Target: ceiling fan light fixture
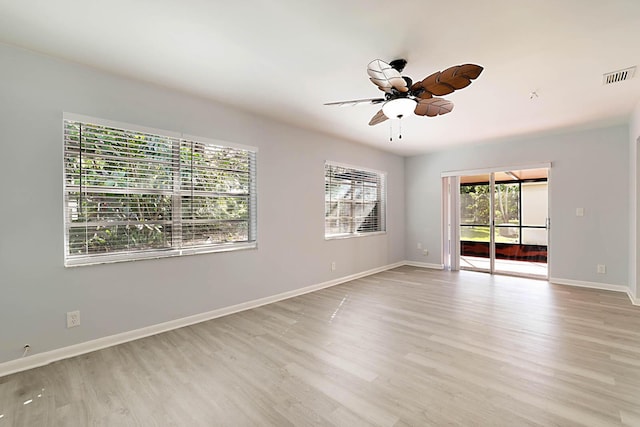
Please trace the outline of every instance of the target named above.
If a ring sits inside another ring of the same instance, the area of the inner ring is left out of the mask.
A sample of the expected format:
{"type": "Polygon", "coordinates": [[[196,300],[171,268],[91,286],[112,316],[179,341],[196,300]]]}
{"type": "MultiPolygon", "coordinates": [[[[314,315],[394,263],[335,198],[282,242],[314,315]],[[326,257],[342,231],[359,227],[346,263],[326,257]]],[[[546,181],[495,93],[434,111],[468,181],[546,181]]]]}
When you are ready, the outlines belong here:
{"type": "Polygon", "coordinates": [[[412,113],[413,113],[418,103],[414,99],[406,98],[398,98],[391,100],[387,101],[382,107],[383,114],[391,119],[399,119],[412,113]]]}

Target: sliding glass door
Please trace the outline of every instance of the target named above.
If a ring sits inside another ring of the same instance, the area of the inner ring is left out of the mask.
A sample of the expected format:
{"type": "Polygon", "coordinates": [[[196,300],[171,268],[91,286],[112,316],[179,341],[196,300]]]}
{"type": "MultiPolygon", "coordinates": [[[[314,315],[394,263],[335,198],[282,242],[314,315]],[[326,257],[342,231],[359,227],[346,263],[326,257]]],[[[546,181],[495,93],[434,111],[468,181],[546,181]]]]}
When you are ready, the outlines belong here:
{"type": "Polygon", "coordinates": [[[486,174],[460,176],[459,192],[460,268],[482,271],[540,277],[548,277],[547,259],[548,249],[548,169],[543,168],[510,171],[493,172],[486,174]]]}
{"type": "Polygon", "coordinates": [[[491,245],[492,241],[491,212],[491,192],[490,173],[485,175],[467,176],[463,177],[464,183],[460,183],[460,195],[459,199],[460,209],[460,250],[461,254],[460,263],[461,268],[485,271],[491,271],[491,245]]]}

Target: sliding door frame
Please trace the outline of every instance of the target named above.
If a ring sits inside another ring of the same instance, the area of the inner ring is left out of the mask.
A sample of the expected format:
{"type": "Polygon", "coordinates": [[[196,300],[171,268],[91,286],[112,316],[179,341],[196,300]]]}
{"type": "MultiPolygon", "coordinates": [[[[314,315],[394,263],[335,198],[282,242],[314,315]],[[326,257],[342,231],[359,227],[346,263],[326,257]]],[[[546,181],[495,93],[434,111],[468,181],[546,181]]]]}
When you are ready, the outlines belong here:
{"type": "Polygon", "coordinates": [[[443,222],[442,227],[443,237],[442,235],[443,248],[442,252],[444,256],[443,265],[445,270],[456,271],[460,269],[460,256],[459,258],[460,249],[459,206],[460,176],[442,177],[442,193],[443,197],[442,210],[442,216],[443,222]]]}
{"type": "MultiPolygon", "coordinates": [[[[490,265],[489,274],[495,274],[495,220],[494,216],[495,208],[494,204],[495,180],[495,173],[513,170],[540,169],[547,168],[548,202],[546,227],[547,233],[547,275],[545,279],[550,278],[551,264],[551,230],[550,225],[551,199],[550,195],[552,168],[552,162],[516,165],[442,172],[441,176],[442,182],[442,207],[443,253],[445,269],[455,271],[460,269],[460,177],[464,176],[489,174],[490,195],[489,199],[490,207],[490,265]]],[[[499,274],[507,274],[500,270],[499,274]]]]}

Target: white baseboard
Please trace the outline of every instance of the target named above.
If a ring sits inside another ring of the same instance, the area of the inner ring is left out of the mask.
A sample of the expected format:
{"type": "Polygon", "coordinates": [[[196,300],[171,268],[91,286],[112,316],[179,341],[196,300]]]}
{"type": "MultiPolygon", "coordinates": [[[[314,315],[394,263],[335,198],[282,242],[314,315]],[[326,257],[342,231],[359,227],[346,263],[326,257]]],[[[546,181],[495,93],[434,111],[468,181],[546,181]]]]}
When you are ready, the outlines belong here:
{"type": "Polygon", "coordinates": [[[242,311],[247,310],[337,285],[353,280],[405,265],[403,261],[335,279],[329,281],[258,299],[239,304],[210,311],[138,329],[104,337],[41,353],[38,353],[22,358],[0,363],[0,377],[49,364],[53,362],[77,356],[127,342],[210,320],[242,311]]]}
{"type": "Polygon", "coordinates": [[[445,269],[443,264],[422,263],[424,262],[410,261],[408,260],[404,262],[404,265],[416,267],[419,267],[433,269],[441,270],[445,269]]]}
{"type": "Polygon", "coordinates": [[[556,278],[550,278],[549,281],[550,283],[573,286],[612,291],[618,292],[622,292],[626,293],[630,300],[633,305],[640,306],[640,301],[631,291],[627,286],[593,282],[572,280],[568,279],[556,278]]]}
{"type": "MultiPolygon", "coordinates": [[[[46,365],[56,361],[73,357],[153,335],[206,321],[301,295],[334,286],[404,265],[441,270],[445,267],[441,264],[434,264],[411,261],[403,261],[395,263],[298,289],[199,314],[109,336],[104,337],[41,353],[38,353],[22,358],[0,363],[0,377],[14,373],[46,365]]],[[[556,278],[550,278],[551,283],[614,291],[627,293],[632,303],[640,306],[640,300],[632,294],[628,288],[624,286],[556,278]]]]}
{"type": "Polygon", "coordinates": [[[549,278],[549,283],[580,287],[596,289],[627,293],[631,297],[628,286],[608,284],[604,283],[583,281],[567,279],[557,278],[549,278]]]}

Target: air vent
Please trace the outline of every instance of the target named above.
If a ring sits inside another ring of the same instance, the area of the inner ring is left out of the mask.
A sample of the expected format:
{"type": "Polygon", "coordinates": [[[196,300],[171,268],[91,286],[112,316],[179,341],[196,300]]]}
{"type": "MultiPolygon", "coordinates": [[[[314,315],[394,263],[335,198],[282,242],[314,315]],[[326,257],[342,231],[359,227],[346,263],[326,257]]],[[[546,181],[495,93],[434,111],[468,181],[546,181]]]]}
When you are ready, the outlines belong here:
{"type": "Polygon", "coordinates": [[[603,75],[603,85],[606,85],[627,80],[632,79],[635,73],[636,68],[635,66],[629,68],[608,73],[603,75]]]}

